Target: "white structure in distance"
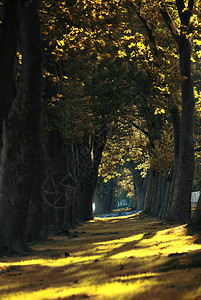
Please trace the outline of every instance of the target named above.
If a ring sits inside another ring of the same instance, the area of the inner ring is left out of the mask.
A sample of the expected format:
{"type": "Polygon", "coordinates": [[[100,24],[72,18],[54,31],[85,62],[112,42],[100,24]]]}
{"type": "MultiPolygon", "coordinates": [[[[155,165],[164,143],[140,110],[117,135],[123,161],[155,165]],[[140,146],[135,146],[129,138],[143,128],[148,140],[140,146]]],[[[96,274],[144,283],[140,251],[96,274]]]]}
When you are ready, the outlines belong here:
{"type": "Polygon", "coordinates": [[[200,191],[195,191],[197,192],[191,192],[191,203],[193,204],[197,204],[200,194],[200,191]]]}

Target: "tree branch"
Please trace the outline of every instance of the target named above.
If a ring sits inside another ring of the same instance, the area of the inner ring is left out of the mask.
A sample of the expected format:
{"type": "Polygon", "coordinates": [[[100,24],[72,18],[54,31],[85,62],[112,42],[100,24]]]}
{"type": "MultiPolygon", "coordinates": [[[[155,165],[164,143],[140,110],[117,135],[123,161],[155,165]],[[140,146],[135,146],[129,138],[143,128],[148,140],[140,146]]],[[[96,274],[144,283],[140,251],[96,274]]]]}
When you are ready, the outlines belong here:
{"type": "Polygon", "coordinates": [[[132,123],[133,126],[138,129],[143,133],[149,138],[150,138],[149,133],[140,127],[135,123],[132,123]]]}
{"type": "Polygon", "coordinates": [[[194,4],[194,0],[188,0],[188,8],[191,12],[192,11],[194,4]]]}
{"type": "Polygon", "coordinates": [[[135,123],[133,121],[132,125],[143,133],[148,137],[150,144],[153,154],[157,157],[155,151],[154,152],[155,146],[151,138],[149,133],[140,127],[135,123]]]}
{"type": "Polygon", "coordinates": [[[186,8],[185,7],[184,0],[176,0],[176,4],[177,8],[180,18],[181,18],[182,11],[186,8]]]}
{"type": "Polygon", "coordinates": [[[176,26],[174,22],[170,16],[164,4],[162,4],[161,7],[160,12],[162,16],[165,23],[170,31],[172,35],[172,36],[177,44],[178,44],[179,36],[179,34],[176,26]]]}
{"type": "Polygon", "coordinates": [[[154,54],[157,55],[158,53],[157,44],[156,46],[156,41],[151,28],[148,23],[147,19],[143,16],[141,15],[140,10],[141,3],[139,1],[139,4],[134,3],[132,0],[128,0],[128,2],[129,6],[133,9],[134,8],[137,15],[140,20],[144,26],[144,27],[146,31],[151,45],[150,45],[152,49],[154,54]]]}
{"type": "Polygon", "coordinates": [[[192,10],[194,5],[194,0],[188,0],[188,7],[186,8],[183,0],[176,0],[176,3],[180,18],[181,22],[181,26],[182,25],[188,26],[189,24],[190,18],[192,14],[192,10]]]}

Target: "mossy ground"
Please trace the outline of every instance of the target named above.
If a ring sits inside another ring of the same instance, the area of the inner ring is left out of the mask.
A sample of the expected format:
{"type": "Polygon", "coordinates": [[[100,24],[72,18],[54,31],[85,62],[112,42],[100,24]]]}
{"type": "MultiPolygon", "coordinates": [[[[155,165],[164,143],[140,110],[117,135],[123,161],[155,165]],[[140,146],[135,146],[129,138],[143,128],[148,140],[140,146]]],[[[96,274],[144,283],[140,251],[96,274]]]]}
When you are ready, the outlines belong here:
{"type": "Polygon", "coordinates": [[[38,299],[82,299],[86,298],[93,299],[169,299],[173,300],[188,299],[201,299],[201,246],[198,235],[189,234],[186,226],[171,225],[140,213],[126,217],[110,218],[104,219],[96,218],[78,229],[72,230],[70,236],[51,236],[46,241],[32,245],[32,251],[28,256],[15,257],[2,257],[0,264],[0,299],[38,299]]]}

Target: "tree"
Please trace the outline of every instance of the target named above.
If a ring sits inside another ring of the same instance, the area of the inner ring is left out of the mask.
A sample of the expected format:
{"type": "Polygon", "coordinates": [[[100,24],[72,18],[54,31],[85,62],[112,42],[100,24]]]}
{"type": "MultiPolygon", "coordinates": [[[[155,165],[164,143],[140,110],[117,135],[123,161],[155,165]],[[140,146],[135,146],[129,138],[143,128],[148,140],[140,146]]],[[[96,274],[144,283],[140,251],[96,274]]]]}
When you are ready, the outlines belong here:
{"type": "Polygon", "coordinates": [[[0,97],[0,134],[2,134],[2,128],[3,122],[7,117],[11,107],[12,101],[16,94],[15,82],[14,77],[14,63],[16,55],[17,50],[17,46],[19,35],[20,18],[19,15],[18,1],[8,1],[10,0],[4,2],[4,13],[2,29],[0,39],[0,88],[1,92],[0,97]]]}
{"type": "Polygon", "coordinates": [[[189,27],[194,5],[194,1],[188,0],[188,6],[186,7],[183,0],[181,1],[177,0],[176,4],[180,19],[181,24],[180,29],[181,27],[180,33],[176,30],[175,32],[170,26],[172,21],[167,13],[167,11],[162,9],[162,14],[165,21],[171,30],[178,47],[180,62],[180,72],[184,79],[181,89],[182,89],[182,113],[180,127],[179,146],[178,161],[176,171],[176,176],[174,189],[172,209],[171,210],[170,215],[173,220],[185,222],[190,221],[191,211],[191,194],[193,181],[194,167],[194,139],[193,135],[194,113],[194,108],[195,102],[193,90],[193,82],[191,72],[191,35],[187,31],[189,27]]]}
{"type": "MultiPolygon", "coordinates": [[[[164,33],[165,31],[159,28],[161,20],[159,17],[161,15],[175,42],[178,47],[178,53],[180,61],[180,75],[182,95],[182,104],[181,123],[179,119],[177,109],[179,103],[173,102],[169,106],[172,117],[175,141],[174,142],[175,149],[174,166],[174,173],[172,183],[172,200],[170,196],[169,208],[165,217],[178,221],[187,222],[190,218],[190,198],[193,178],[194,158],[193,130],[194,108],[194,100],[190,58],[191,58],[191,46],[192,30],[197,29],[190,22],[194,5],[194,1],[189,1],[186,8],[184,1],[176,1],[176,8],[178,12],[179,19],[172,20],[166,6],[169,6],[173,16],[175,19],[176,11],[173,3],[154,2],[152,6],[150,1],[146,1],[143,3],[136,1],[138,2],[132,2],[137,15],[143,24],[148,37],[150,48],[154,55],[155,66],[157,66],[159,61],[163,61],[159,55],[160,53],[158,46],[158,38],[156,34],[164,39],[160,33],[164,33]],[[149,17],[153,16],[153,11],[155,11],[157,18],[155,16],[152,20],[151,27],[149,17]],[[176,27],[175,22],[180,23],[180,32],[176,27]]],[[[169,88],[166,95],[167,99],[171,100],[171,97],[175,96],[175,92],[171,93],[171,81],[167,80],[167,74],[164,73],[165,77],[164,85],[167,81],[169,88]]],[[[165,48],[161,48],[165,57],[165,73],[166,71],[166,64],[170,65],[170,61],[166,60],[168,58],[167,53],[170,54],[170,50],[165,52],[165,48]]],[[[167,48],[167,43],[162,45],[167,48]]],[[[174,51],[174,46],[169,47],[174,51]]],[[[163,88],[165,92],[167,88],[163,88]]]]}
{"type": "Polygon", "coordinates": [[[62,0],[57,4],[43,2],[44,37],[47,45],[46,52],[50,51],[55,61],[56,68],[52,72],[47,64],[44,74],[48,81],[56,83],[58,90],[57,94],[48,99],[49,109],[50,114],[55,116],[54,120],[56,124],[50,124],[49,130],[55,130],[56,127],[65,138],[65,144],[74,144],[77,155],[77,171],[76,178],[78,183],[79,189],[78,197],[75,210],[76,218],[80,221],[92,218],[92,196],[96,185],[98,167],[100,163],[102,153],[105,143],[106,124],[111,117],[116,108],[123,104],[125,99],[122,100],[121,93],[126,87],[125,83],[121,77],[126,76],[126,72],[122,67],[122,61],[119,60],[118,51],[115,40],[117,36],[117,31],[116,26],[121,23],[118,19],[120,10],[118,4],[114,1],[109,7],[106,3],[98,2],[86,2],[73,3],[73,5],[66,5],[62,0]],[[51,13],[53,17],[54,21],[46,20],[47,13],[51,13]],[[53,7],[59,13],[53,14],[53,7]],[[111,40],[111,34],[115,36],[111,40]],[[51,35],[51,41],[48,40],[51,35]],[[101,20],[101,24],[97,21],[101,20]]]}
{"type": "Polygon", "coordinates": [[[45,163],[45,156],[43,142],[42,117],[41,113],[42,109],[41,105],[42,89],[42,64],[41,47],[40,24],[38,13],[38,5],[37,0],[31,2],[23,1],[18,6],[20,18],[20,30],[22,42],[22,72],[20,80],[20,85],[4,126],[3,135],[3,146],[1,164],[1,203],[0,226],[1,227],[0,240],[1,250],[20,251],[27,249],[25,240],[26,228],[29,239],[36,238],[40,235],[42,220],[42,207],[43,203],[41,191],[42,183],[44,179],[45,163]]]}

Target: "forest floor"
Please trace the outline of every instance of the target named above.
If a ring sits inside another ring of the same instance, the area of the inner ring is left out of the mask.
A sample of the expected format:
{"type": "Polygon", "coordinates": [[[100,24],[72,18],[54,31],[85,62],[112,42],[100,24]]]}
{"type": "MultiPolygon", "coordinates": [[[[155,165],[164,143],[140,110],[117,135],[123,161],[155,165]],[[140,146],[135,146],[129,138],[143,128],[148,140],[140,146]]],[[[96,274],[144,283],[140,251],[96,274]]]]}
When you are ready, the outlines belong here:
{"type": "Polygon", "coordinates": [[[28,300],[55,299],[134,299],[169,299],[173,300],[190,299],[201,299],[201,243],[200,236],[189,231],[186,225],[172,225],[150,217],[142,213],[132,215],[109,218],[95,218],[78,229],[72,230],[66,235],[51,236],[45,241],[32,245],[32,250],[27,256],[13,257],[4,256],[0,261],[0,299],[24,299],[28,300]]]}

